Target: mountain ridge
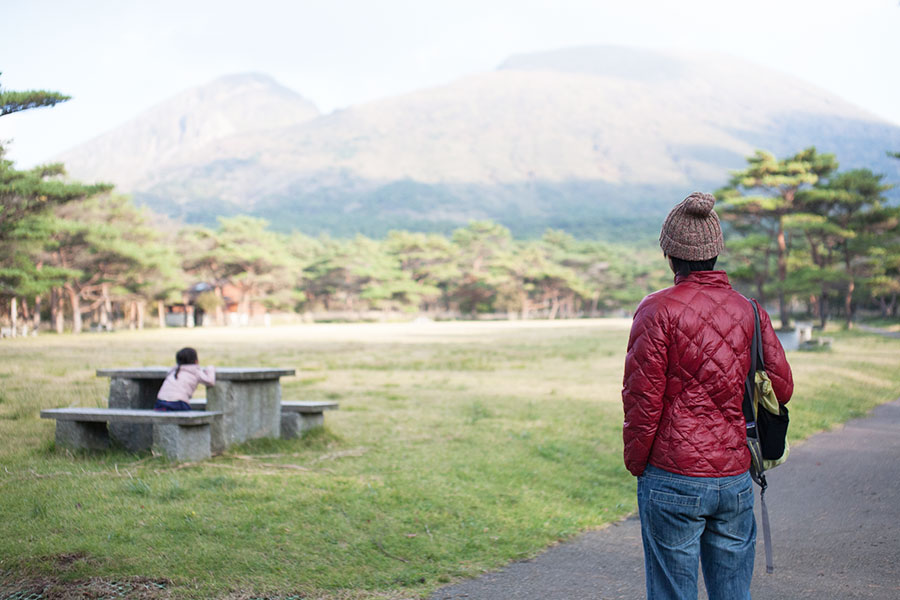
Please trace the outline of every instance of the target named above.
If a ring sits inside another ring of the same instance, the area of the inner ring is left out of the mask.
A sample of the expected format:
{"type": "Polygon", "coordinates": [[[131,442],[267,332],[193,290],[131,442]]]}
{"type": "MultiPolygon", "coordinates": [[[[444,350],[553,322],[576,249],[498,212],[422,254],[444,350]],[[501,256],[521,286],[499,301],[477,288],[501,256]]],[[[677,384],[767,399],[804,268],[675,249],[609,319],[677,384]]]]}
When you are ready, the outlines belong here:
{"type": "MultiPolygon", "coordinates": [[[[316,232],[382,234],[395,227],[445,231],[472,218],[492,218],[527,236],[555,223],[583,235],[608,234],[623,226],[648,229],[681,194],[725,184],[729,171],[743,167],[746,157],[760,147],[782,156],[814,144],[823,152],[835,152],[843,167],[886,165],[884,150],[900,148],[900,128],[798,79],[726,56],[610,47],[589,47],[511,56],[497,70],[470,75],[442,85],[373,101],[327,114],[293,119],[273,127],[244,127],[184,148],[123,186],[139,202],[188,221],[209,221],[198,208],[214,204],[224,214],[250,213],[270,218],[277,228],[316,232]],[[640,205],[642,215],[631,214],[640,205]]],[[[69,168],[76,177],[92,178],[76,159],[69,168]]]]}
{"type": "Polygon", "coordinates": [[[317,117],[321,114],[312,103],[267,75],[259,73],[242,73],[222,76],[206,84],[188,89],[151,107],[137,116],[116,127],[58,155],[55,159],[65,163],[73,175],[90,179],[110,181],[125,191],[132,191],[146,176],[147,171],[178,162],[201,148],[231,135],[260,130],[270,130],[317,117]],[[215,104],[217,111],[208,110],[215,104]]]}

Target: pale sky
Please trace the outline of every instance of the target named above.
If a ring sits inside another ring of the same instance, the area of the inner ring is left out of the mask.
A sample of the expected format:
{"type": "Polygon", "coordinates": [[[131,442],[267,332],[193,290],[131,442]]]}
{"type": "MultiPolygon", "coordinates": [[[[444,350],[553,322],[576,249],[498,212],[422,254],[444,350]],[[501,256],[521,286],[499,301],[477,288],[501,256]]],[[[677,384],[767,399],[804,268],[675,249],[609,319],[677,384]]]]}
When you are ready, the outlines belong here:
{"type": "Polygon", "coordinates": [[[8,140],[7,155],[21,168],[30,167],[110,129],[183,90],[231,73],[262,72],[304,96],[325,112],[416,89],[444,84],[470,74],[493,70],[509,55],[578,46],[610,44],[723,52],[798,76],[900,126],[900,0],[447,0],[259,0],[238,2],[233,0],[0,0],[0,86],[8,90],[52,89],[74,96],[71,101],[54,107],[5,116],[0,121],[0,140],[8,140]]]}

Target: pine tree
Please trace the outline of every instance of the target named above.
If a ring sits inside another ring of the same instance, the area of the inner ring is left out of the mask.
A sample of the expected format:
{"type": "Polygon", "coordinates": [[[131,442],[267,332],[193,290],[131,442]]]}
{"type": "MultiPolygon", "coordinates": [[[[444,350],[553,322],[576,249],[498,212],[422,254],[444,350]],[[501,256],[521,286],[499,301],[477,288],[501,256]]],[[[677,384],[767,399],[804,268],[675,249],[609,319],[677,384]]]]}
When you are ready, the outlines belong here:
{"type": "MultiPolygon", "coordinates": [[[[810,188],[836,171],[838,163],[832,154],[819,154],[813,146],[793,156],[779,160],[768,152],[757,151],[753,157],[748,158],[749,168],[734,173],[728,186],[718,191],[716,195],[722,202],[722,215],[745,229],[767,234],[774,243],[775,249],[777,292],[782,327],[787,327],[790,320],[787,296],[788,257],[791,247],[791,241],[785,226],[785,217],[804,211],[798,202],[798,192],[810,188]]],[[[768,273],[768,265],[763,265],[764,270],[768,273]]]]}
{"type": "MultiPolygon", "coordinates": [[[[5,156],[5,149],[0,144],[0,297],[10,299],[12,322],[16,320],[16,299],[21,296],[34,297],[44,293],[53,285],[58,285],[61,273],[52,269],[43,269],[41,263],[33,257],[39,246],[40,240],[46,237],[46,216],[50,208],[110,190],[110,185],[86,185],[62,181],[64,170],[61,164],[42,165],[28,170],[17,170],[5,156]]],[[[0,89],[0,116],[40,107],[51,106],[70,98],[57,92],[39,91],[15,92],[0,89]]]]}
{"type": "Polygon", "coordinates": [[[848,327],[852,326],[853,306],[853,295],[857,284],[868,272],[866,258],[872,255],[872,250],[888,246],[897,236],[900,231],[900,209],[889,205],[883,194],[893,187],[883,183],[883,175],[874,173],[867,169],[857,169],[835,175],[823,188],[832,195],[825,216],[834,229],[850,233],[836,237],[836,249],[843,265],[845,282],[844,295],[844,310],[848,327]]]}

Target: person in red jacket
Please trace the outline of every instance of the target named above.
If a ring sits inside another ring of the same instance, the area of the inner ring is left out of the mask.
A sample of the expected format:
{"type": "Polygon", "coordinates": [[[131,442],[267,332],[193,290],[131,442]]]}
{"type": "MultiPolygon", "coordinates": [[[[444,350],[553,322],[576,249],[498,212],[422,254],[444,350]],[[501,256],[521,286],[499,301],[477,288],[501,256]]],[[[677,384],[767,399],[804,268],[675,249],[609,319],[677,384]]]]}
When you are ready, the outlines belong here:
{"type": "MultiPolygon", "coordinates": [[[[709,600],[749,600],[756,539],[749,452],[742,409],[744,382],[750,367],[754,314],[749,300],[731,288],[726,272],[713,268],[725,246],[712,194],[694,192],[672,210],[663,224],[659,243],[675,275],[675,285],[646,296],[636,310],[628,344],[622,395],[624,412],[624,458],[627,469],[638,478],[638,501],[644,551],[647,594],[650,599],[697,599],[697,575],[700,562],[709,600]]],[[[788,403],[793,391],[792,373],[765,309],[759,310],[765,366],[779,402],[788,403]]]]}

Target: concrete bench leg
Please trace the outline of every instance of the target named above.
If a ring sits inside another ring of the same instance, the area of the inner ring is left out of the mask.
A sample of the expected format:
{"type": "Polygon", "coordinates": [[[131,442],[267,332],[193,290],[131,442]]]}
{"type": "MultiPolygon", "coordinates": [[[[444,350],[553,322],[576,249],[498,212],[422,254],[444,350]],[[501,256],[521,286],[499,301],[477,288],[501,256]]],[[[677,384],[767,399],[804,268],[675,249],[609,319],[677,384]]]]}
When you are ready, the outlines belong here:
{"type": "Polygon", "coordinates": [[[281,393],[280,385],[277,380],[265,381],[234,381],[224,380],[207,389],[207,411],[221,411],[223,416],[212,424],[212,453],[219,454],[232,445],[258,438],[278,437],[280,433],[280,415],[281,393]]]}
{"type": "Polygon", "coordinates": [[[171,460],[178,461],[197,461],[211,458],[211,429],[209,424],[194,425],[158,424],[153,426],[153,449],[161,453],[171,460]]]}
{"type": "Polygon", "coordinates": [[[56,421],[56,446],[78,449],[103,450],[107,449],[110,443],[106,422],[85,422],[61,420],[56,421]]]}
{"type": "Polygon", "coordinates": [[[281,435],[282,439],[293,439],[301,436],[307,431],[324,425],[324,415],[322,412],[316,413],[308,413],[286,412],[281,414],[281,435]]]}
{"type": "MultiPolygon", "coordinates": [[[[161,386],[162,380],[137,380],[115,377],[110,380],[110,393],[108,401],[109,408],[119,408],[152,409],[159,390],[161,386]]],[[[153,426],[149,424],[121,423],[115,422],[109,424],[108,430],[111,438],[130,452],[138,452],[150,449],[153,441],[153,426]]]]}

